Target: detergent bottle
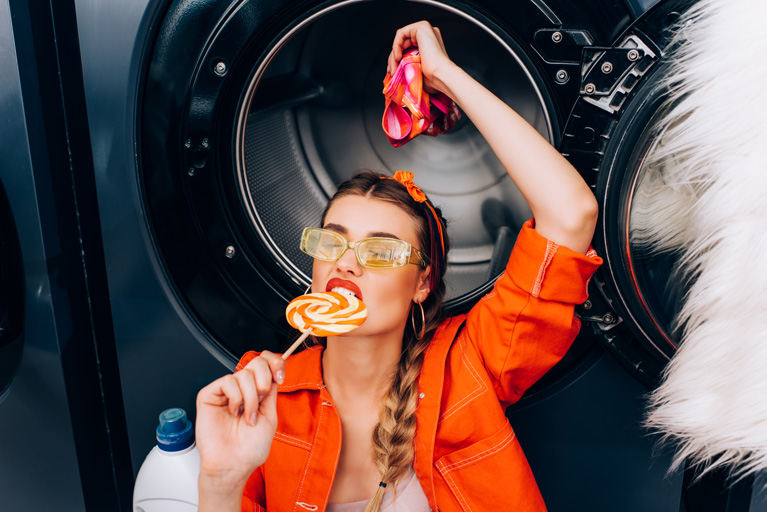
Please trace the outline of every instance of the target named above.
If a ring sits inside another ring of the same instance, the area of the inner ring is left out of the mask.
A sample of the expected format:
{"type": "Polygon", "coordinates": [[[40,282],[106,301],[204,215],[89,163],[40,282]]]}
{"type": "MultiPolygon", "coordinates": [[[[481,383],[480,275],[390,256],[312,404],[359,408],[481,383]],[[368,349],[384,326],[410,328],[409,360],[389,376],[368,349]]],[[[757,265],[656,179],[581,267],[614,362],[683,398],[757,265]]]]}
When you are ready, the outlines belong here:
{"type": "Polygon", "coordinates": [[[159,425],[156,430],[157,445],[150,451],[142,465],[136,479],[133,497],[133,512],[196,512],[198,508],[198,478],[200,467],[200,456],[195,444],[193,424],[188,420],[185,410],[179,408],[171,408],[162,412],[159,417],[159,425]]]}

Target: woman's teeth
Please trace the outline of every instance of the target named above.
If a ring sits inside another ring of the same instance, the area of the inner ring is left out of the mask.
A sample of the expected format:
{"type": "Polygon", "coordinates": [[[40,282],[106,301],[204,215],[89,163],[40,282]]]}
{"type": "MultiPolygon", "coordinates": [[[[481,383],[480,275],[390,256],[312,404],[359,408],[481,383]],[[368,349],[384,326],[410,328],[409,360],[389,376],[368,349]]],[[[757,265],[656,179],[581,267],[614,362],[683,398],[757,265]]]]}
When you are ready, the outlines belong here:
{"type": "Polygon", "coordinates": [[[355,293],[345,288],[340,287],[336,287],[330,290],[334,292],[340,293],[349,296],[356,297],[355,293]]]}

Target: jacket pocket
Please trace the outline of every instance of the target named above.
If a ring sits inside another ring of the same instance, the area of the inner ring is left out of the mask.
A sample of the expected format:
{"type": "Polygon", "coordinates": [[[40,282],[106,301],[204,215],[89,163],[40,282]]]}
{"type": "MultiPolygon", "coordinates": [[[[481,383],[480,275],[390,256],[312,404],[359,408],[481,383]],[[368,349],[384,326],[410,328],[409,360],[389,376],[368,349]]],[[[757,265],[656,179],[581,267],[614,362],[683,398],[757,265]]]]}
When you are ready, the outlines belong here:
{"type": "Polygon", "coordinates": [[[511,426],[506,422],[503,427],[488,437],[468,446],[447,454],[436,461],[435,467],[463,511],[505,510],[526,511],[544,511],[545,507],[528,464],[511,426]]]}

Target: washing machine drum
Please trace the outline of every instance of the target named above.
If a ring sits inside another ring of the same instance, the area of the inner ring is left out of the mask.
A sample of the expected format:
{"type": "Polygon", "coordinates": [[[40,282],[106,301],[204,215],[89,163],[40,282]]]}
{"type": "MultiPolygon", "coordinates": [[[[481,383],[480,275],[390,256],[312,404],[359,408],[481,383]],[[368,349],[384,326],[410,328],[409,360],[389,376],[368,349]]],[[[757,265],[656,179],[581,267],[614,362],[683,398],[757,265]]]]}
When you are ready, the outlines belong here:
{"type": "MultiPolygon", "coordinates": [[[[151,53],[140,112],[140,173],[147,214],[157,248],[176,292],[201,327],[233,360],[248,349],[283,350],[291,332],[284,320],[284,305],[309,285],[312,261],[297,248],[302,227],[318,225],[322,212],[338,184],[364,167],[392,174],[399,169],[415,171],[417,183],[448,216],[452,246],[446,278],[448,289],[446,307],[453,313],[465,311],[485,293],[502,270],[518,230],[531,213],[516,187],[470,120],[465,115],[451,133],[434,138],[422,136],[399,148],[392,148],[381,129],[382,81],[395,29],[423,18],[440,27],[451,58],[528,120],[552,144],[559,145],[565,118],[579,96],[580,47],[592,43],[585,31],[558,32],[551,13],[536,2],[519,2],[519,15],[500,24],[483,9],[438,2],[286,2],[249,0],[232,4],[174,2],[166,13],[151,53]],[[558,34],[568,45],[568,52],[549,47],[558,34]]],[[[622,295],[602,278],[597,300],[588,303],[581,313],[606,340],[624,328],[621,324],[631,316],[614,303],[622,295]]],[[[589,152],[605,153],[605,147],[590,147],[620,123],[613,104],[610,125],[588,112],[601,106],[582,102],[581,124],[569,122],[564,134],[584,147],[571,148],[576,160],[589,152]]],[[[670,268],[664,261],[647,264],[647,275],[631,275],[633,285],[646,280],[638,289],[669,297],[651,284],[663,279],[656,268],[670,268]]],[[[654,59],[642,60],[657,47],[643,43],[640,59],[627,59],[619,74],[626,77],[638,62],[649,64],[635,78],[649,76],[654,59]]],[[[602,169],[581,169],[598,192],[605,188],[602,169]]],[[[632,318],[632,335],[653,347],[658,333],[636,332],[632,318]]],[[[617,149],[610,167],[624,166],[625,145],[617,149]]],[[[603,78],[591,100],[601,100],[609,86],[603,78]]],[[[652,348],[653,357],[664,359],[663,351],[652,348]]],[[[615,233],[605,233],[605,243],[614,241],[615,233]]],[[[622,88],[625,97],[632,94],[632,88],[622,88]]]]}

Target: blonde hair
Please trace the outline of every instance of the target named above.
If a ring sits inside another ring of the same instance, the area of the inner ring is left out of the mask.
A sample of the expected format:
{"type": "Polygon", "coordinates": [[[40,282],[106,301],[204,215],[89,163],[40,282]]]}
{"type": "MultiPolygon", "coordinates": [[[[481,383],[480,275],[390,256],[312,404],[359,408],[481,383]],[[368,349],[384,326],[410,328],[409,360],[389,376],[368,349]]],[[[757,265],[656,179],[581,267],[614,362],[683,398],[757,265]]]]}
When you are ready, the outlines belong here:
{"type": "MultiPolygon", "coordinates": [[[[425,353],[440,322],[441,304],[432,303],[430,308],[424,308],[426,323],[424,336],[419,340],[416,332],[407,331],[403,340],[403,349],[391,387],[382,405],[378,423],[373,430],[373,453],[374,461],[381,474],[381,483],[371,499],[366,507],[365,512],[378,512],[388,485],[394,485],[396,494],[396,486],[400,477],[404,475],[412,464],[415,450],[414,441],[416,426],[416,410],[418,403],[418,381],[423,363],[425,353]]],[[[412,311],[420,306],[413,303],[410,314],[420,318],[420,312],[412,311]]],[[[421,329],[420,324],[413,329],[421,329]]]]}

